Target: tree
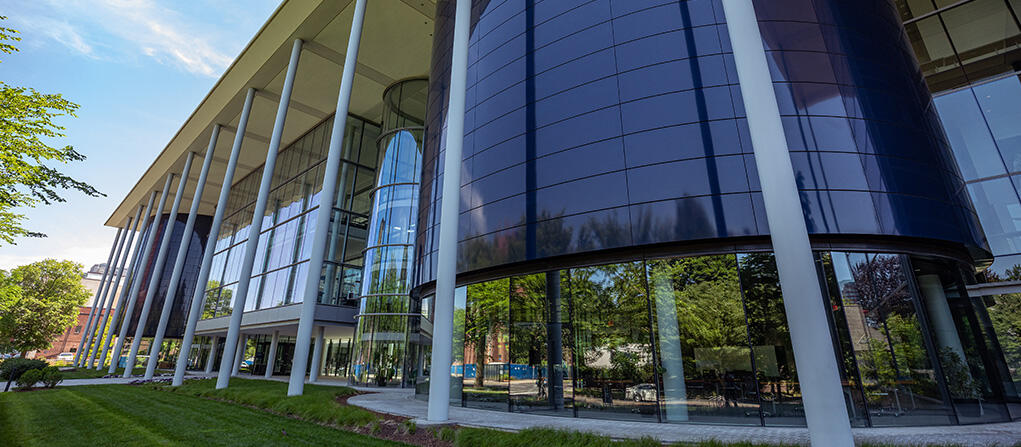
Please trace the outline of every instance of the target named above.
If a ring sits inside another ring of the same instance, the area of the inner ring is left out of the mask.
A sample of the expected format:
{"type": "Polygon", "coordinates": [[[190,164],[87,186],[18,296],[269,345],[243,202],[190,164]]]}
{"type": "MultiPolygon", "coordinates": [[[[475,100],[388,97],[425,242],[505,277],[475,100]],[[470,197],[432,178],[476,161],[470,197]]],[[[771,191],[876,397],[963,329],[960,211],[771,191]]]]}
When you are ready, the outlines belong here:
{"type": "MultiPolygon", "coordinates": [[[[67,201],[59,194],[63,190],[77,190],[91,197],[105,196],[88,184],[77,180],[47,165],[47,161],[64,164],[85,160],[85,156],[76,151],[72,146],[52,147],[48,141],[64,137],[63,128],[53,121],[62,116],[74,117],[79,106],[57,94],[44,94],[30,88],[12,86],[0,81],[0,243],[14,244],[15,237],[45,237],[40,233],[31,231],[23,226],[26,217],[14,209],[67,201]]],[[[19,50],[11,42],[20,41],[16,30],[0,26],[0,52],[10,54],[19,50]]],[[[0,20],[7,18],[0,15],[0,20]]]]}
{"type": "Polygon", "coordinates": [[[83,267],[79,264],[69,261],[58,261],[50,259],[15,268],[10,272],[0,271],[0,290],[17,290],[15,297],[0,315],[0,352],[20,352],[24,355],[27,351],[47,349],[51,346],[51,340],[69,327],[75,321],[79,308],[88,300],[89,292],[81,283],[83,267]]]}

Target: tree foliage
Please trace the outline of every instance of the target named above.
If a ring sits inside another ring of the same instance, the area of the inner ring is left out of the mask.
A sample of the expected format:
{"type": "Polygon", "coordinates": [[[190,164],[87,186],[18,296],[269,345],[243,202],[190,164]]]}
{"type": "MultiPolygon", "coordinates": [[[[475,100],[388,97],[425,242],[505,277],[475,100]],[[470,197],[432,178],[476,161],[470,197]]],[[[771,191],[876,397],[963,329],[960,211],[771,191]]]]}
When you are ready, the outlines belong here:
{"type": "MultiPolygon", "coordinates": [[[[41,93],[31,88],[13,86],[0,81],[0,243],[13,244],[16,237],[41,237],[46,236],[23,227],[26,217],[15,209],[67,201],[60,193],[66,190],[75,190],[92,197],[104,195],[88,184],[75,179],[48,165],[48,163],[66,164],[84,160],[85,156],[78,152],[71,146],[56,147],[49,145],[51,141],[65,136],[63,127],[54,122],[64,116],[74,117],[79,106],[58,94],[41,93]]],[[[16,30],[0,27],[0,52],[8,54],[19,50],[10,42],[19,41],[16,30]]]]}
{"type": "Polygon", "coordinates": [[[81,283],[82,265],[69,261],[58,261],[49,259],[16,268],[10,272],[0,271],[0,290],[16,291],[14,297],[0,315],[0,352],[22,352],[46,349],[51,346],[51,340],[75,322],[79,308],[88,300],[89,292],[81,283]]]}

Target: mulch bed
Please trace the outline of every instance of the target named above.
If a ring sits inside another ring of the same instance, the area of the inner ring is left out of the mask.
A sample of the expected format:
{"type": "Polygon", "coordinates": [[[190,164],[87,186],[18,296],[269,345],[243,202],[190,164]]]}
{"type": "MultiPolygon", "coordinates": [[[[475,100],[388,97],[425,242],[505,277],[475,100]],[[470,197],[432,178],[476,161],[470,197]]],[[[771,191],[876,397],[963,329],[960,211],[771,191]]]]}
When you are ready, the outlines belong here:
{"type": "MultiPolygon", "coordinates": [[[[390,440],[423,447],[453,447],[453,442],[439,439],[439,433],[445,426],[456,430],[457,426],[453,424],[427,427],[416,427],[412,433],[409,424],[410,418],[377,412],[366,409],[379,417],[379,421],[358,427],[349,427],[348,429],[359,433],[377,438],[390,440]]],[[[342,405],[349,405],[348,398],[363,394],[375,394],[370,392],[359,392],[355,394],[336,398],[337,402],[342,405]]]]}

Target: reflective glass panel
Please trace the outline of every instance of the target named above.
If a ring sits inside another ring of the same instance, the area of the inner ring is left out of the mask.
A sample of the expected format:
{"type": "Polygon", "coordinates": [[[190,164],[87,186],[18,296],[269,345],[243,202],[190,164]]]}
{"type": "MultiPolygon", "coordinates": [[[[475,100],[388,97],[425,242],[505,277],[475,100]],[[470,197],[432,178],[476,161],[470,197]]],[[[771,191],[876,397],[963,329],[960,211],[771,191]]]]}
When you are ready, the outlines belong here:
{"type": "Polygon", "coordinates": [[[668,422],[692,422],[760,425],[759,404],[738,277],[737,262],[735,255],[721,255],[655,260],[648,262],[649,285],[653,309],[660,368],[662,419],[668,422]]]}
{"type": "Polygon", "coordinates": [[[577,377],[574,389],[575,403],[579,417],[650,420],[658,420],[658,403],[649,316],[643,262],[633,262],[572,269],[570,275],[577,377]]]}

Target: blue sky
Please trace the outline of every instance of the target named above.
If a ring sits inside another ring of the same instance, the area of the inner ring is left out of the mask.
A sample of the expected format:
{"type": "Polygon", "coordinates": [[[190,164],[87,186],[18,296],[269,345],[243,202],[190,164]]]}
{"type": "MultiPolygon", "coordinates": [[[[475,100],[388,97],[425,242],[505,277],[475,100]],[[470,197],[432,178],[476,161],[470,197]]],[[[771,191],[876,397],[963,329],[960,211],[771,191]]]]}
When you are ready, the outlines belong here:
{"type": "Polygon", "coordinates": [[[61,145],[70,144],[89,158],[83,162],[61,167],[63,171],[98,188],[107,198],[91,198],[75,193],[66,193],[67,203],[18,211],[29,216],[28,228],[49,235],[43,239],[22,238],[13,246],[0,246],[0,270],[47,258],[68,259],[88,266],[105,261],[116,230],[102,226],[108,216],[206,94],[217,79],[278,5],[279,0],[199,0],[177,1],[135,0],[11,0],[0,7],[0,15],[9,17],[2,25],[21,31],[20,53],[0,56],[0,80],[11,85],[31,87],[46,93],[61,93],[81,106],[77,118],[61,119],[67,137],[51,143],[61,145]]]}

